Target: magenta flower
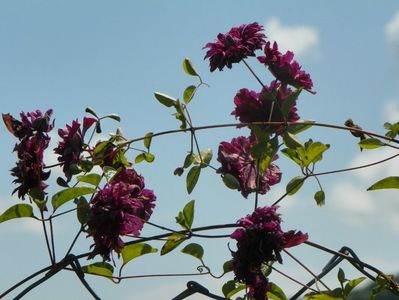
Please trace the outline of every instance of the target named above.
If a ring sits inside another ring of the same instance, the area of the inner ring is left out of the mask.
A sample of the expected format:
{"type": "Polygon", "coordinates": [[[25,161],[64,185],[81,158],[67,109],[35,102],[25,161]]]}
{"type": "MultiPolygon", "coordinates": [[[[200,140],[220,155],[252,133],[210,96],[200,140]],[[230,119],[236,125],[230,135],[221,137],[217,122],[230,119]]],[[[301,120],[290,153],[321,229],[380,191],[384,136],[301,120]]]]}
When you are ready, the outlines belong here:
{"type": "Polygon", "coordinates": [[[94,240],[94,250],[91,258],[98,254],[102,256],[104,260],[110,260],[110,256],[112,251],[119,253],[123,247],[124,243],[120,236],[139,236],[141,230],[145,222],[148,221],[155,206],[154,202],[157,198],[152,191],[145,188],[144,182],[144,178],[136,173],[133,169],[123,169],[118,175],[101,190],[97,193],[91,202],[90,213],[90,217],[88,222],[89,234],[94,240]]]}
{"type": "Polygon", "coordinates": [[[80,125],[77,120],[73,120],[72,125],[66,125],[66,129],[59,129],[58,134],[62,139],[54,150],[55,153],[59,155],[58,160],[59,162],[63,163],[63,171],[68,181],[70,180],[72,176],[71,165],[79,163],[83,150],[84,140],[84,136],[86,132],[96,121],[96,119],[90,118],[84,118],[83,123],[83,131],[81,130],[80,125]]]}
{"type": "Polygon", "coordinates": [[[294,52],[288,51],[284,54],[278,51],[278,46],[276,42],[274,42],[273,47],[270,46],[270,42],[267,42],[264,48],[265,56],[258,57],[259,61],[267,66],[273,75],[284,84],[288,84],[298,88],[302,87],[312,93],[316,93],[311,90],[313,83],[311,79],[309,74],[302,70],[300,64],[295,60],[293,60],[294,56],[294,52]]]}
{"type": "MultiPolygon", "coordinates": [[[[218,155],[218,160],[222,166],[218,169],[218,173],[224,174],[228,173],[234,176],[239,181],[241,194],[246,198],[247,198],[249,194],[257,190],[256,183],[257,172],[256,163],[250,153],[250,149],[253,143],[249,138],[241,136],[237,138],[233,138],[231,142],[221,142],[219,146],[218,155]]],[[[278,166],[272,163],[271,163],[266,171],[259,178],[259,185],[258,194],[264,194],[269,190],[271,186],[279,182],[281,178],[281,172],[278,166]]]]}
{"type": "Polygon", "coordinates": [[[262,47],[265,43],[266,36],[262,33],[263,27],[257,23],[253,23],[251,24],[244,24],[238,27],[233,27],[227,34],[218,34],[216,42],[212,43],[207,43],[203,48],[209,48],[204,58],[205,59],[209,58],[210,62],[210,71],[212,72],[218,68],[220,71],[226,66],[231,69],[233,63],[238,63],[249,56],[255,56],[255,50],[262,49],[262,47]]]}
{"type": "Polygon", "coordinates": [[[7,128],[14,136],[18,138],[20,142],[15,145],[14,150],[17,154],[18,160],[15,167],[11,169],[11,175],[17,178],[12,182],[20,185],[14,189],[13,194],[18,191],[18,197],[23,200],[28,193],[33,192],[36,199],[44,199],[45,193],[44,191],[47,186],[43,181],[48,179],[50,172],[44,172],[43,153],[49,144],[50,138],[47,133],[52,130],[54,123],[49,121],[53,110],[49,110],[44,114],[39,110],[35,110],[37,111],[20,114],[21,120],[18,120],[9,114],[2,114],[3,120],[7,128]]]}
{"type": "Polygon", "coordinates": [[[295,246],[305,242],[308,238],[307,234],[300,232],[291,231],[285,232],[280,228],[281,220],[280,216],[276,211],[278,206],[266,207],[257,208],[252,214],[238,220],[238,224],[242,227],[237,229],[232,233],[231,237],[237,241],[237,251],[232,251],[233,261],[233,270],[237,281],[245,283],[249,288],[249,294],[257,300],[265,300],[268,287],[268,282],[261,270],[263,264],[277,261],[282,264],[282,260],[280,252],[284,249],[295,246]]]}
{"type": "MultiPolygon", "coordinates": [[[[272,122],[294,122],[299,120],[296,105],[294,104],[288,114],[286,121],[283,115],[280,108],[281,103],[292,93],[292,90],[285,85],[273,81],[269,87],[264,87],[260,93],[246,89],[240,89],[234,98],[235,109],[231,114],[244,123],[259,122],[266,122],[270,120],[272,122]],[[273,108],[272,114],[270,116],[273,100],[265,95],[272,93],[273,91],[276,94],[275,99],[277,101],[273,108]]],[[[278,132],[282,131],[283,126],[267,126],[278,132]]]]}

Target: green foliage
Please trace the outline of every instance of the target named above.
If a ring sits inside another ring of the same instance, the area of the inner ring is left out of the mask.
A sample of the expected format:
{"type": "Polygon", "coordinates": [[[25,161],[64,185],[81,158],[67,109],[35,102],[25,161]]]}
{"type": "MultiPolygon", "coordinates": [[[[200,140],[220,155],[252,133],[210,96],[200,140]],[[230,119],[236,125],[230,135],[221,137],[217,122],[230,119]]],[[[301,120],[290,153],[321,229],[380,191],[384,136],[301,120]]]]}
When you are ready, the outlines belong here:
{"type": "Polygon", "coordinates": [[[286,193],[289,195],[293,195],[301,188],[303,184],[306,179],[306,177],[301,176],[297,176],[290,180],[286,187],[286,193]]]}
{"type": "Polygon", "coordinates": [[[230,260],[226,261],[223,265],[223,272],[226,273],[233,271],[233,260],[230,260]]]}
{"type": "Polygon", "coordinates": [[[194,85],[190,85],[184,90],[183,95],[183,99],[186,104],[188,104],[191,100],[195,94],[197,87],[194,85]]]}
{"type": "Polygon", "coordinates": [[[395,176],[389,176],[375,183],[367,189],[368,191],[372,190],[385,189],[399,189],[399,177],[395,176]]]}
{"type": "Polygon", "coordinates": [[[77,199],[73,202],[77,205],[77,216],[78,220],[82,225],[87,223],[89,219],[90,207],[88,201],[83,197],[81,197],[77,199]]]}
{"type": "Polygon", "coordinates": [[[99,118],[97,114],[92,108],[88,107],[85,109],[85,112],[90,114],[94,116],[94,117],[98,119],[99,118]]]}
{"type": "Polygon", "coordinates": [[[185,73],[191,76],[199,76],[192,63],[188,58],[185,58],[182,63],[183,69],[185,73]]]}
{"type": "Polygon", "coordinates": [[[181,250],[181,252],[192,256],[202,261],[204,250],[202,246],[196,243],[190,243],[181,250]]]}
{"type": "Polygon", "coordinates": [[[301,121],[297,121],[305,124],[292,124],[288,126],[288,132],[289,132],[295,135],[300,133],[301,132],[305,131],[310,128],[312,127],[315,122],[312,120],[305,120],[301,121]]]}
{"type": "Polygon", "coordinates": [[[82,182],[90,184],[96,187],[98,186],[101,180],[101,176],[95,173],[85,175],[79,176],[78,175],[77,180],[78,182],[82,182]]]}
{"type": "Polygon", "coordinates": [[[193,166],[189,171],[186,178],[186,186],[188,194],[191,194],[197,183],[200,176],[201,170],[201,166],[193,166]]]}
{"type": "Polygon", "coordinates": [[[361,149],[373,149],[378,148],[385,145],[385,144],[378,139],[374,138],[369,138],[361,140],[358,144],[361,149]]]}
{"type": "Polygon", "coordinates": [[[114,168],[109,166],[104,166],[103,168],[103,172],[105,177],[108,183],[109,182],[110,182],[118,172],[119,171],[114,168]]]}
{"type": "Polygon", "coordinates": [[[162,248],[160,254],[163,255],[164,255],[172,251],[176,248],[183,242],[187,239],[186,235],[178,233],[174,233],[170,235],[165,243],[162,248]]]}
{"type": "Polygon", "coordinates": [[[83,186],[84,187],[74,187],[65,189],[53,195],[52,199],[52,203],[53,209],[54,211],[67,202],[74,199],[88,194],[92,194],[96,192],[96,189],[91,188],[83,186]]]}
{"type": "Polygon", "coordinates": [[[234,280],[230,280],[223,285],[222,290],[223,293],[226,298],[230,298],[234,295],[243,290],[247,287],[244,285],[246,284],[238,283],[234,280]]]}
{"type": "Polygon", "coordinates": [[[223,181],[226,186],[227,187],[234,190],[239,190],[240,186],[240,182],[238,181],[236,177],[228,173],[224,174],[222,176],[223,181]]]}
{"type": "Polygon", "coordinates": [[[158,250],[154,248],[148,244],[144,243],[135,243],[137,244],[132,244],[124,246],[121,251],[122,258],[123,262],[124,265],[136,258],[142,256],[146,254],[156,253],[158,250]]]}
{"type": "Polygon", "coordinates": [[[314,198],[316,202],[317,205],[319,206],[323,206],[325,203],[325,194],[323,190],[322,190],[315,192],[314,198]]]}
{"type": "Polygon", "coordinates": [[[285,294],[279,286],[272,282],[270,282],[269,285],[270,291],[267,292],[267,295],[268,299],[277,300],[287,300],[287,298],[285,294]]]}
{"type": "Polygon", "coordinates": [[[155,92],[154,95],[157,100],[162,104],[167,107],[171,107],[176,105],[177,101],[178,100],[174,98],[163,93],[155,92]]]}
{"type": "Polygon", "coordinates": [[[177,217],[175,217],[177,223],[181,225],[183,229],[190,230],[192,226],[194,218],[195,210],[195,200],[191,200],[184,206],[183,210],[179,212],[177,217]]]}
{"type": "Polygon", "coordinates": [[[91,265],[82,266],[81,270],[85,273],[103,276],[106,277],[111,277],[113,274],[114,269],[112,265],[108,263],[104,262],[96,262],[98,263],[89,264],[91,265]]]}
{"type": "Polygon", "coordinates": [[[284,117],[287,118],[289,113],[291,109],[295,104],[295,103],[303,89],[301,88],[299,88],[297,89],[287,96],[281,104],[281,111],[284,117]]]}
{"type": "Polygon", "coordinates": [[[18,218],[33,217],[33,209],[31,205],[27,204],[16,204],[7,209],[7,210],[0,215],[0,223],[13,219],[18,218]]]}
{"type": "Polygon", "coordinates": [[[145,136],[145,138],[143,140],[144,147],[149,150],[150,149],[153,135],[153,132],[148,132],[145,136]]]}
{"type": "Polygon", "coordinates": [[[105,118],[109,118],[114,120],[118,122],[122,121],[121,120],[120,116],[116,114],[112,114],[102,117],[105,118]]]}
{"type": "Polygon", "coordinates": [[[384,124],[384,128],[388,130],[385,135],[386,136],[392,138],[396,138],[396,137],[399,133],[399,122],[392,124],[387,122],[387,123],[384,124]]]}
{"type": "Polygon", "coordinates": [[[287,132],[284,133],[283,138],[284,143],[288,148],[295,149],[299,147],[303,147],[302,143],[297,139],[295,135],[287,131],[287,132]]]}
{"type": "Polygon", "coordinates": [[[137,164],[143,161],[145,161],[149,163],[153,162],[155,160],[155,156],[153,154],[146,152],[138,154],[135,158],[135,163],[137,164]]]}

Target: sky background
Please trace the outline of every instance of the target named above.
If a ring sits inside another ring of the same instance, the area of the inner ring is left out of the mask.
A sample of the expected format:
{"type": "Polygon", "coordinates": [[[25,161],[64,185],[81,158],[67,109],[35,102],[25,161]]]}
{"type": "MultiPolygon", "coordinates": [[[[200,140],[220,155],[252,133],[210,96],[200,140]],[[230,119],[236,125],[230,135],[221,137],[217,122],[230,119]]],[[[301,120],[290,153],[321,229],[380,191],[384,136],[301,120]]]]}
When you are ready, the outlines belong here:
{"type": "MultiPolygon", "coordinates": [[[[154,100],[153,92],[158,91],[180,98],[185,87],[195,82],[195,78],[185,75],[181,68],[182,59],[189,57],[210,87],[199,90],[189,108],[195,125],[232,122],[233,98],[238,89],[245,88],[259,90],[258,84],[243,65],[234,65],[232,70],[210,73],[203,46],[234,26],[255,21],[264,25],[267,36],[279,43],[280,48],[294,51],[299,62],[312,77],[317,95],[303,93],[297,103],[301,118],[342,125],[349,116],[366,130],[382,133],[384,121],[399,121],[399,1],[300,1],[221,1],[45,1],[0,1],[0,111],[17,116],[20,111],[46,110],[52,107],[57,129],[77,118],[81,120],[88,105],[102,115],[117,113],[123,118],[120,124],[108,120],[101,139],[120,126],[127,138],[139,137],[149,131],[157,132],[179,127],[171,112],[154,100]]],[[[326,206],[318,208],[312,197],[317,190],[317,182],[309,180],[297,195],[284,199],[279,210],[282,215],[284,230],[298,229],[308,233],[311,240],[337,250],[344,245],[351,247],[364,260],[389,273],[399,271],[398,244],[399,231],[397,191],[366,192],[367,187],[382,177],[398,174],[399,162],[394,160],[379,167],[320,178],[326,194],[326,206]]],[[[141,164],[134,166],[145,178],[147,187],[154,190],[158,198],[151,222],[176,228],[174,216],[191,199],[196,199],[196,216],[194,226],[234,222],[253,210],[253,198],[243,199],[238,192],[225,189],[219,176],[207,169],[203,173],[194,192],[188,196],[185,189],[185,179],[173,176],[173,170],[182,164],[190,143],[189,135],[182,134],[154,139],[152,149],[157,158],[153,164],[141,164]]],[[[30,220],[13,220],[0,225],[1,291],[48,264],[47,253],[39,224],[30,220]]],[[[210,277],[193,277],[126,280],[117,286],[102,278],[87,277],[95,291],[104,299],[169,299],[183,291],[188,280],[196,280],[217,294],[221,294],[220,287],[229,277],[216,281],[210,277]]],[[[386,149],[360,152],[353,137],[348,132],[314,128],[299,136],[303,141],[310,137],[332,145],[317,168],[319,172],[377,161],[393,153],[386,149]]],[[[130,263],[124,275],[196,272],[197,261],[176,251],[164,257],[154,254],[130,263]]],[[[24,299],[91,299],[74,274],[62,272],[30,293],[24,299]]],[[[14,188],[8,171],[15,165],[14,139],[2,125],[0,129],[1,151],[0,188],[0,211],[20,202],[11,193],[14,188]]],[[[205,260],[217,275],[221,272],[223,262],[229,259],[228,240],[192,240],[205,246],[205,260]]],[[[61,259],[79,227],[74,215],[55,221],[57,257],[61,259]]],[[[281,156],[278,163],[283,173],[282,182],[261,198],[261,205],[269,205],[284,193],[285,186],[292,177],[300,175],[293,163],[281,156]]],[[[198,133],[201,147],[216,150],[220,141],[230,141],[232,137],[249,134],[246,129],[224,129],[198,133]]],[[[304,245],[290,251],[316,272],[329,260],[329,256],[304,245]]],[[[288,257],[284,257],[284,264],[280,269],[304,282],[311,278],[288,257]]],[[[271,279],[291,293],[300,287],[274,273],[271,279]]],[[[266,83],[273,80],[254,58],[248,60],[266,83]]],[[[75,249],[74,254],[85,253],[92,242],[83,237],[75,249]]],[[[157,229],[146,226],[143,235],[159,233],[157,229]]],[[[45,160],[50,164],[57,160],[49,150],[45,160]]],[[[57,134],[55,129],[52,134],[52,148],[56,146],[57,134]]],[[[61,172],[53,170],[51,184],[61,172]]],[[[335,274],[326,281],[335,285],[335,274]]],[[[354,276],[349,265],[344,267],[347,273],[354,276]]],[[[128,158],[133,160],[136,153],[131,153],[128,158]]],[[[191,299],[206,299],[194,295],[191,299]]],[[[57,190],[50,187],[49,195],[57,190]]],[[[159,249],[163,245],[152,243],[159,249]]]]}

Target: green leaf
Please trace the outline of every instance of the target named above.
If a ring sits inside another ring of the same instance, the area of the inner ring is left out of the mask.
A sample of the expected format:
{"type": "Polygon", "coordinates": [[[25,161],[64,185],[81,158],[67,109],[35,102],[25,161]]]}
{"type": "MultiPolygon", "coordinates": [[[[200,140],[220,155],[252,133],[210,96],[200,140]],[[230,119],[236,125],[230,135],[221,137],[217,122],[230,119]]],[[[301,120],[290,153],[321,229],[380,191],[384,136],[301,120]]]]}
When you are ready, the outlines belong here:
{"type": "Polygon", "coordinates": [[[293,178],[292,178],[286,187],[286,193],[289,195],[293,195],[301,188],[303,184],[306,179],[306,177],[301,176],[297,176],[293,178]]]}
{"type": "Polygon", "coordinates": [[[178,101],[174,98],[162,93],[156,92],[155,91],[154,95],[157,100],[162,104],[168,107],[170,107],[175,106],[175,105],[177,102],[178,101]]]}
{"type": "Polygon", "coordinates": [[[373,149],[378,148],[385,145],[385,144],[378,139],[374,138],[369,138],[362,140],[357,144],[363,149],[373,149]]]}
{"type": "Polygon", "coordinates": [[[142,153],[138,154],[135,158],[135,163],[137,164],[145,160],[145,153],[142,153]]]}
{"type": "Polygon", "coordinates": [[[146,149],[150,149],[151,144],[152,140],[153,132],[148,132],[145,136],[144,141],[143,139],[144,146],[146,149]]]}
{"type": "Polygon", "coordinates": [[[339,268],[339,270],[337,276],[338,280],[340,283],[344,283],[346,281],[345,278],[345,274],[342,268],[339,268]]]}
{"type": "Polygon", "coordinates": [[[385,189],[399,189],[399,177],[395,176],[389,176],[375,183],[367,189],[368,191],[372,190],[385,189]]]}
{"type": "Polygon", "coordinates": [[[286,149],[282,149],[281,151],[285,156],[289,158],[293,161],[299,166],[302,167],[302,162],[297,152],[293,149],[285,148],[286,149]]]}
{"type": "Polygon", "coordinates": [[[323,190],[322,190],[315,192],[314,198],[318,206],[323,206],[325,203],[325,194],[323,190]]]}
{"type": "Polygon", "coordinates": [[[305,298],[309,300],[347,300],[345,299],[344,299],[342,294],[342,290],[341,288],[337,288],[331,291],[324,291],[316,293],[309,293],[305,295],[305,298]]]}
{"type": "Polygon", "coordinates": [[[234,190],[239,190],[241,185],[240,184],[239,180],[234,176],[231,174],[227,173],[223,175],[222,176],[223,181],[226,186],[227,187],[234,190]]]}
{"type": "Polygon", "coordinates": [[[119,116],[116,114],[111,114],[104,117],[105,118],[109,118],[114,120],[120,122],[121,120],[120,116],[119,116]]]}
{"type": "Polygon", "coordinates": [[[88,222],[89,218],[90,211],[90,207],[87,200],[83,197],[79,197],[75,202],[75,203],[77,206],[77,216],[78,220],[81,224],[85,224],[88,222]]]}
{"type": "Polygon", "coordinates": [[[189,171],[186,178],[186,186],[188,194],[191,194],[197,183],[201,172],[201,167],[199,166],[193,166],[189,171]]]}
{"type": "Polygon", "coordinates": [[[98,119],[98,115],[96,113],[92,108],[88,107],[85,109],[85,112],[90,114],[92,115],[98,119]]]}
{"type": "Polygon", "coordinates": [[[195,156],[191,151],[185,158],[183,166],[183,168],[187,168],[193,163],[195,159],[195,156]]]}
{"type": "Polygon", "coordinates": [[[190,85],[184,90],[183,95],[183,99],[186,104],[188,104],[191,100],[195,94],[197,87],[194,85],[190,85]]]}
{"type": "Polygon", "coordinates": [[[302,88],[299,88],[297,89],[287,96],[281,104],[281,111],[284,117],[287,118],[289,113],[291,109],[295,104],[296,101],[298,97],[302,91],[302,88]]]}
{"type": "Polygon", "coordinates": [[[109,182],[113,179],[113,178],[118,172],[119,171],[114,168],[109,166],[104,166],[103,168],[103,172],[105,177],[108,183],[109,182]]]}
{"type": "Polygon", "coordinates": [[[180,129],[186,129],[187,127],[187,123],[186,118],[184,113],[184,109],[182,103],[178,100],[176,100],[176,102],[174,106],[176,110],[176,113],[174,114],[175,118],[181,122],[180,129]]]}
{"type": "Polygon", "coordinates": [[[154,161],[155,160],[155,156],[153,154],[149,153],[144,153],[144,157],[145,161],[150,163],[154,161]]]}
{"type": "Polygon", "coordinates": [[[84,273],[93,274],[107,277],[111,277],[113,274],[114,269],[112,265],[108,263],[104,262],[99,262],[84,266],[81,268],[84,273]]]}
{"type": "Polygon", "coordinates": [[[7,209],[7,210],[0,215],[0,223],[13,219],[18,218],[31,217],[35,216],[33,214],[33,209],[31,205],[27,204],[16,204],[7,209]]]}
{"type": "Polygon", "coordinates": [[[311,140],[305,143],[305,147],[295,149],[299,157],[302,162],[302,166],[306,168],[307,167],[312,163],[316,163],[322,159],[322,155],[325,151],[329,149],[330,146],[328,144],[324,144],[320,142],[314,142],[311,140]]]}
{"type": "Polygon", "coordinates": [[[195,200],[191,200],[184,206],[183,210],[179,212],[177,217],[175,218],[177,223],[181,225],[184,229],[190,230],[192,226],[194,218],[195,208],[195,200]]]}
{"type": "Polygon", "coordinates": [[[288,131],[293,134],[295,134],[295,135],[308,129],[312,127],[315,122],[312,120],[305,120],[301,121],[301,120],[297,122],[306,122],[306,124],[292,124],[288,126],[288,131]]]}
{"type": "Polygon", "coordinates": [[[164,255],[170,252],[180,245],[183,242],[187,239],[186,235],[178,233],[174,233],[170,235],[165,243],[162,248],[160,254],[163,255],[164,255]]]}
{"type": "Polygon", "coordinates": [[[226,298],[230,298],[237,293],[245,289],[246,287],[246,285],[245,284],[237,283],[233,280],[230,280],[223,285],[222,290],[223,293],[226,298]]]}
{"type": "Polygon", "coordinates": [[[80,182],[82,182],[90,184],[96,187],[98,186],[101,180],[101,176],[95,173],[85,175],[79,176],[78,175],[77,180],[80,182]]]}
{"type": "Polygon", "coordinates": [[[292,134],[288,132],[285,132],[283,136],[283,139],[284,143],[288,148],[295,149],[299,147],[303,147],[302,143],[292,134]]]}
{"type": "Polygon", "coordinates": [[[52,203],[53,209],[54,211],[62,205],[69,201],[84,195],[96,193],[96,189],[91,188],[87,187],[73,187],[71,188],[65,189],[53,195],[52,199],[52,203]]]}
{"type": "Polygon", "coordinates": [[[188,58],[186,58],[183,60],[183,64],[182,64],[184,72],[189,75],[192,76],[199,76],[191,62],[188,58]]]}
{"type": "Polygon", "coordinates": [[[200,245],[196,243],[190,243],[181,250],[181,252],[192,256],[200,260],[202,260],[204,252],[203,247],[200,245]]]}
{"type": "Polygon", "coordinates": [[[352,280],[347,281],[349,282],[345,285],[344,292],[345,296],[348,296],[355,287],[361,283],[367,278],[364,277],[360,277],[352,280]]]}
{"type": "Polygon", "coordinates": [[[226,261],[223,265],[223,272],[226,273],[233,271],[233,260],[230,260],[226,261]]]}
{"type": "Polygon", "coordinates": [[[136,243],[138,244],[133,244],[124,246],[121,251],[123,262],[124,265],[136,258],[146,254],[155,253],[158,251],[157,249],[152,247],[148,244],[144,243],[136,243]]]}
{"type": "Polygon", "coordinates": [[[79,163],[79,167],[85,172],[90,172],[92,170],[93,166],[94,166],[93,161],[89,160],[80,160],[79,163]]]}
{"type": "Polygon", "coordinates": [[[61,177],[58,177],[56,181],[57,184],[62,187],[69,187],[68,183],[61,177]]]}
{"type": "Polygon", "coordinates": [[[269,284],[269,290],[267,293],[268,300],[269,299],[278,300],[287,300],[287,298],[285,294],[280,287],[275,284],[271,282],[269,284]]]}

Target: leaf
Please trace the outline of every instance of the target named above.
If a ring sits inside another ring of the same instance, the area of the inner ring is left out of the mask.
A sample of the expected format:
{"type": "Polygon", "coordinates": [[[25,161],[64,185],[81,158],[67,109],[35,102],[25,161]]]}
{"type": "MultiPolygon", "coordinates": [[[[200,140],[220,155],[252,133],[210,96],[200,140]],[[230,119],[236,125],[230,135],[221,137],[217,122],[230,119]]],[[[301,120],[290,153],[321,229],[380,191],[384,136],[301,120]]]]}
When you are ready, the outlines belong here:
{"type": "Polygon", "coordinates": [[[293,149],[285,148],[286,149],[282,149],[281,151],[285,156],[289,158],[293,161],[299,166],[302,167],[302,162],[297,152],[293,149]]]}
{"type": "Polygon", "coordinates": [[[90,209],[90,207],[87,201],[84,197],[81,197],[75,201],[75,203],[77,206],[77,216],[78,220],[82,225],[87,223],[89,219],[90,209]]]}
{"type": "Polygon", "coordinates": [[[367,189],[368,191],[372,190],[385,189],[399,189],[399,177],[395,176],[389,176],[375,183],[367,189]]]}
{"type": "Polygon", "coordinates": [[[144,157],[145,161],[150,163],[154,161],[155,160],[155,156],[153,154],[149,153],[144,153],[144,157]]]}
{"type": "Polygon", "coordinates": [[[118,172],[115,168],[108,166],[104,166],[103,168],[103,172],[105,177],[108,183],[109,182],[113,179],[113,178],[118,172]]]}
{"type": "Polygon", "coordinates": [[[344,293],[347,297],[353,289],[358,285],[363,282],[366,278],[367,277],[361,277],[351,280],[350,279],[346,285],[345,284],[344,293]]]}
{"type": "Polygon", "coordinates": [[[184,206],[183,210],[179,212],[177,217],[175,218],[177,223],[181,225],[184,229],[190,230],[192,226],[194,217],[195,209],[195,200],[191,200],[184,206]]]}
{"type": "Polygon", "coordinates": [[[180,121],[181,122],[180,129],[186,129],[187,127],[187,123],[186,118],[184,113],[184,109],[181,102],[178,100],[177,99],[175,105],[176,112],[174,115],[176,119],[180,121]]]}
{"type": "Polygon", "coordinates": [[[363,149],[373,149],[378,148],[385,145],[385,144],[378,139],[374,138],[368,138],[359,142],[358,145],[363,149]]]}
{"type": "Polygon", "coordinates": [[[58,177],[56,181],[57,184],[62,187],[69,187],[68,183],[61,177],[58,177]]]}
{"type": "Polygon", "coordinates": [[[160,254],[163,255],[164,255],[170,252],[180,245],[183,242],[187,239],[186,235],[178,233],[174,233],[170,235],[165,243],[162,248],[160,254]]]}
{"type": "Polygon", "coordinates": [[[285,132],[283,136],[283,139],[284,143],[288,148],[295,149],[299,147],[303,147],[302,143],[292,134],[288,132],[285,132]]]}
{"type": "Polygon", "coordinates": [[[268,299],[279,300],[287,300],[287,298],[285,294],[280,287],[275,284],[272,282],[270,282],[269,285],[269,290],[267,293],[267,295],[268,299]]]}
{"type": "Polygon", "coordinates": [[[204,252],[203,247],[200,245],[196,243],[190,243],[181,250],[181,252],[192,256],[200,260],[202,260],[204,252]]]}
{"type": "Polygon", "coordinates": [[[227,187],[234,190],[239,190],[240,186],[241,186],[240,183],[236,177],[231,174],[227,173],[223,175],[222,176],[223,181],[226,186],[227,187]]]}
{"type": "Polygon", "coordinates": [[[154,248],[148,244],[144,243],[136,243],[138,244],[133,244],[124,246],[121,251],[123,262],[124,265],[128,263],[130,261],[136,258],[146,254],[155,253],[158,251],[156,248],[154,248]]]}
{"type": "Polygon", "coordinates": [[[246,287],[246,285],[245,284],[237,283],[233,280],[231,280],[227,282],[222,286],[222,291],[224,295],[226,298],[230,298],[237,293],[245,289],[246,287]]]}
{"type": "Polygon", "coordinates": [[[337,276],[338,280],[340,283],[344,283],[345,281],[345,274],[342,268],[339,268],[339,270],[337,276]]]}
{"type": "Polygon", "coordinates": [[[314,198],[318,206],[323,206],[325,203],[325,194],[323,190],[322,190],[315,192],[314,198]]]}
{"type": "Polygon", "coordinates": [[[73,187],[71,188],[65,189],[53,195],[52,199],[52,203],[53,209],[54,211],[62,205],[71,200],[87,194],[92,194],[96,192],[96,189],[91,188],[87,187],[73,187]]]}
{"type": "Polygon", "coordinates": [[[92,108],[88,107],[85,109],[85,112],[90,114],[94,116],[98,119],[98,115],[96,113],[92,108]]]}
{"type": "Polygon", "coordinates": [[[77,179],[79,182],[83,182],[86,183],[91,184],[96,187],[98,186],[101,180],[101,176],[95,173],[85,175],[79,176],[78,175],[77,179]]]}
{"type": "Polygon", "coordinates": [[[197,87],[194,85],[190,85],[184,90],[183,95],[183,99],[186,104],[188,104],[191,100],[195,94],[197,87]]]}
{"type": "Polygon", "coordinates": [[[189,171],[186,178],[186,186],[188,194],[191,194],[197,183],[201,172],[201,167],[199,166],[193,166],[189,171]]]}
{"type": "Polygon", "coordinates": [[[306,177],[300,176],[296,176],[290,180],[286,187],[286,193],[289,195],[293,195],[301,188],[303,184],[306,179],[306,177]]]}
{"type": "Polygon", "coordinates": [[[120,122],[121,120],[120,116],[119,116],[116,114],[111,114],[104,117],[105,118],[109,118],[114,120],[120,122]]]}
{"type": "Polygon", "coordinates": [[[145,136],[145,138],[143,140],[144,146],[146,149],[150,149],[151,144],[152,140],[153,132],[148,132],[145,136]]]}
{"type": "Polygon", "coordinates": [[[188,58],[186,58],[183,60],[183,64],[182,64],[184,72],[189,75],[194,76],[199,76],[191,62],[188,58]]]}
{"type": "Polygon", "coordinates": [[[301,160],[304,168],[308,167],[311,163],[315,163],[321,160],[322,159],[322,155],[325,151],[329,149],[330,146],[328,144],[324,144],[320,142],[314,142],[311,140],[305,143],[305,147],[295,149],[301,160]]]}
{"type": "Polygon", "coordinates": [[[312,127],[315,122],[312,120],[300,120],[297,122],[307,122],[304,124],[292,124],[288,126],[288,131],[293,134],[297,134],[306,130],[312,127]]]}
{"type": "Polygon", "coordinates": [[[33,209],[31,205],[27,204],[16,204],[7,209],[7,210],[0,215],[0,223],[13,219],[18,218],[31,217],[35,216],[33,214],[33,209]]]}
{"type": "Polygon", "coordinates": [[[223,265],[223,272],[226,273],[233,271],[233,260],[228,260],[230,261],[226,261],[223,265]]]}
{"type": "Polygon", "coordinates": [[[295,104],[296,101],[298,97],[302,91],[302,88],[299,88],[297,89],[287,96],[281,104],[281,111],[284,117],[287,118],[289,113],[291,109],[295,104]]]}
{"type": "Polygon", "coordinates": [[[191,151],[185,158],[183,166],[183,168],[187,168],[194,162],[195,156],[191,151]]]}
{"type": "Polygon", "coordinates": [[[93,274],[107,277],[111,277],[113,274],[114,269],[112,265],[108,263],[104,262],[96,262],[98,263],[89,264],[91,265],[82,266],[81,270],[85,273],[93,274]]]}
{"type": "Polygon", "coordinates": [[[316,293],[309,293],[305,295],[305,298],[309,300],[347,300],[345,299],[344,299],[342,294],[342,290],[341,288],[337,288],[331,291],[324,291],[316,293]]]}
{"type": "Polygon", "coordinates": [[[142,153],[138,154],[135,158],[135,163],[137,164],[145,160],[145,153],[142,153]]]}
{"type": "Polygon", "coordinates": [[[178,101],[174,98],[162,93],[156,92],[155,91],[154,95],[157,100],[162,104],[168,107],[170,107],[175,106],[175,105],[177,102],[178,101]]]}

